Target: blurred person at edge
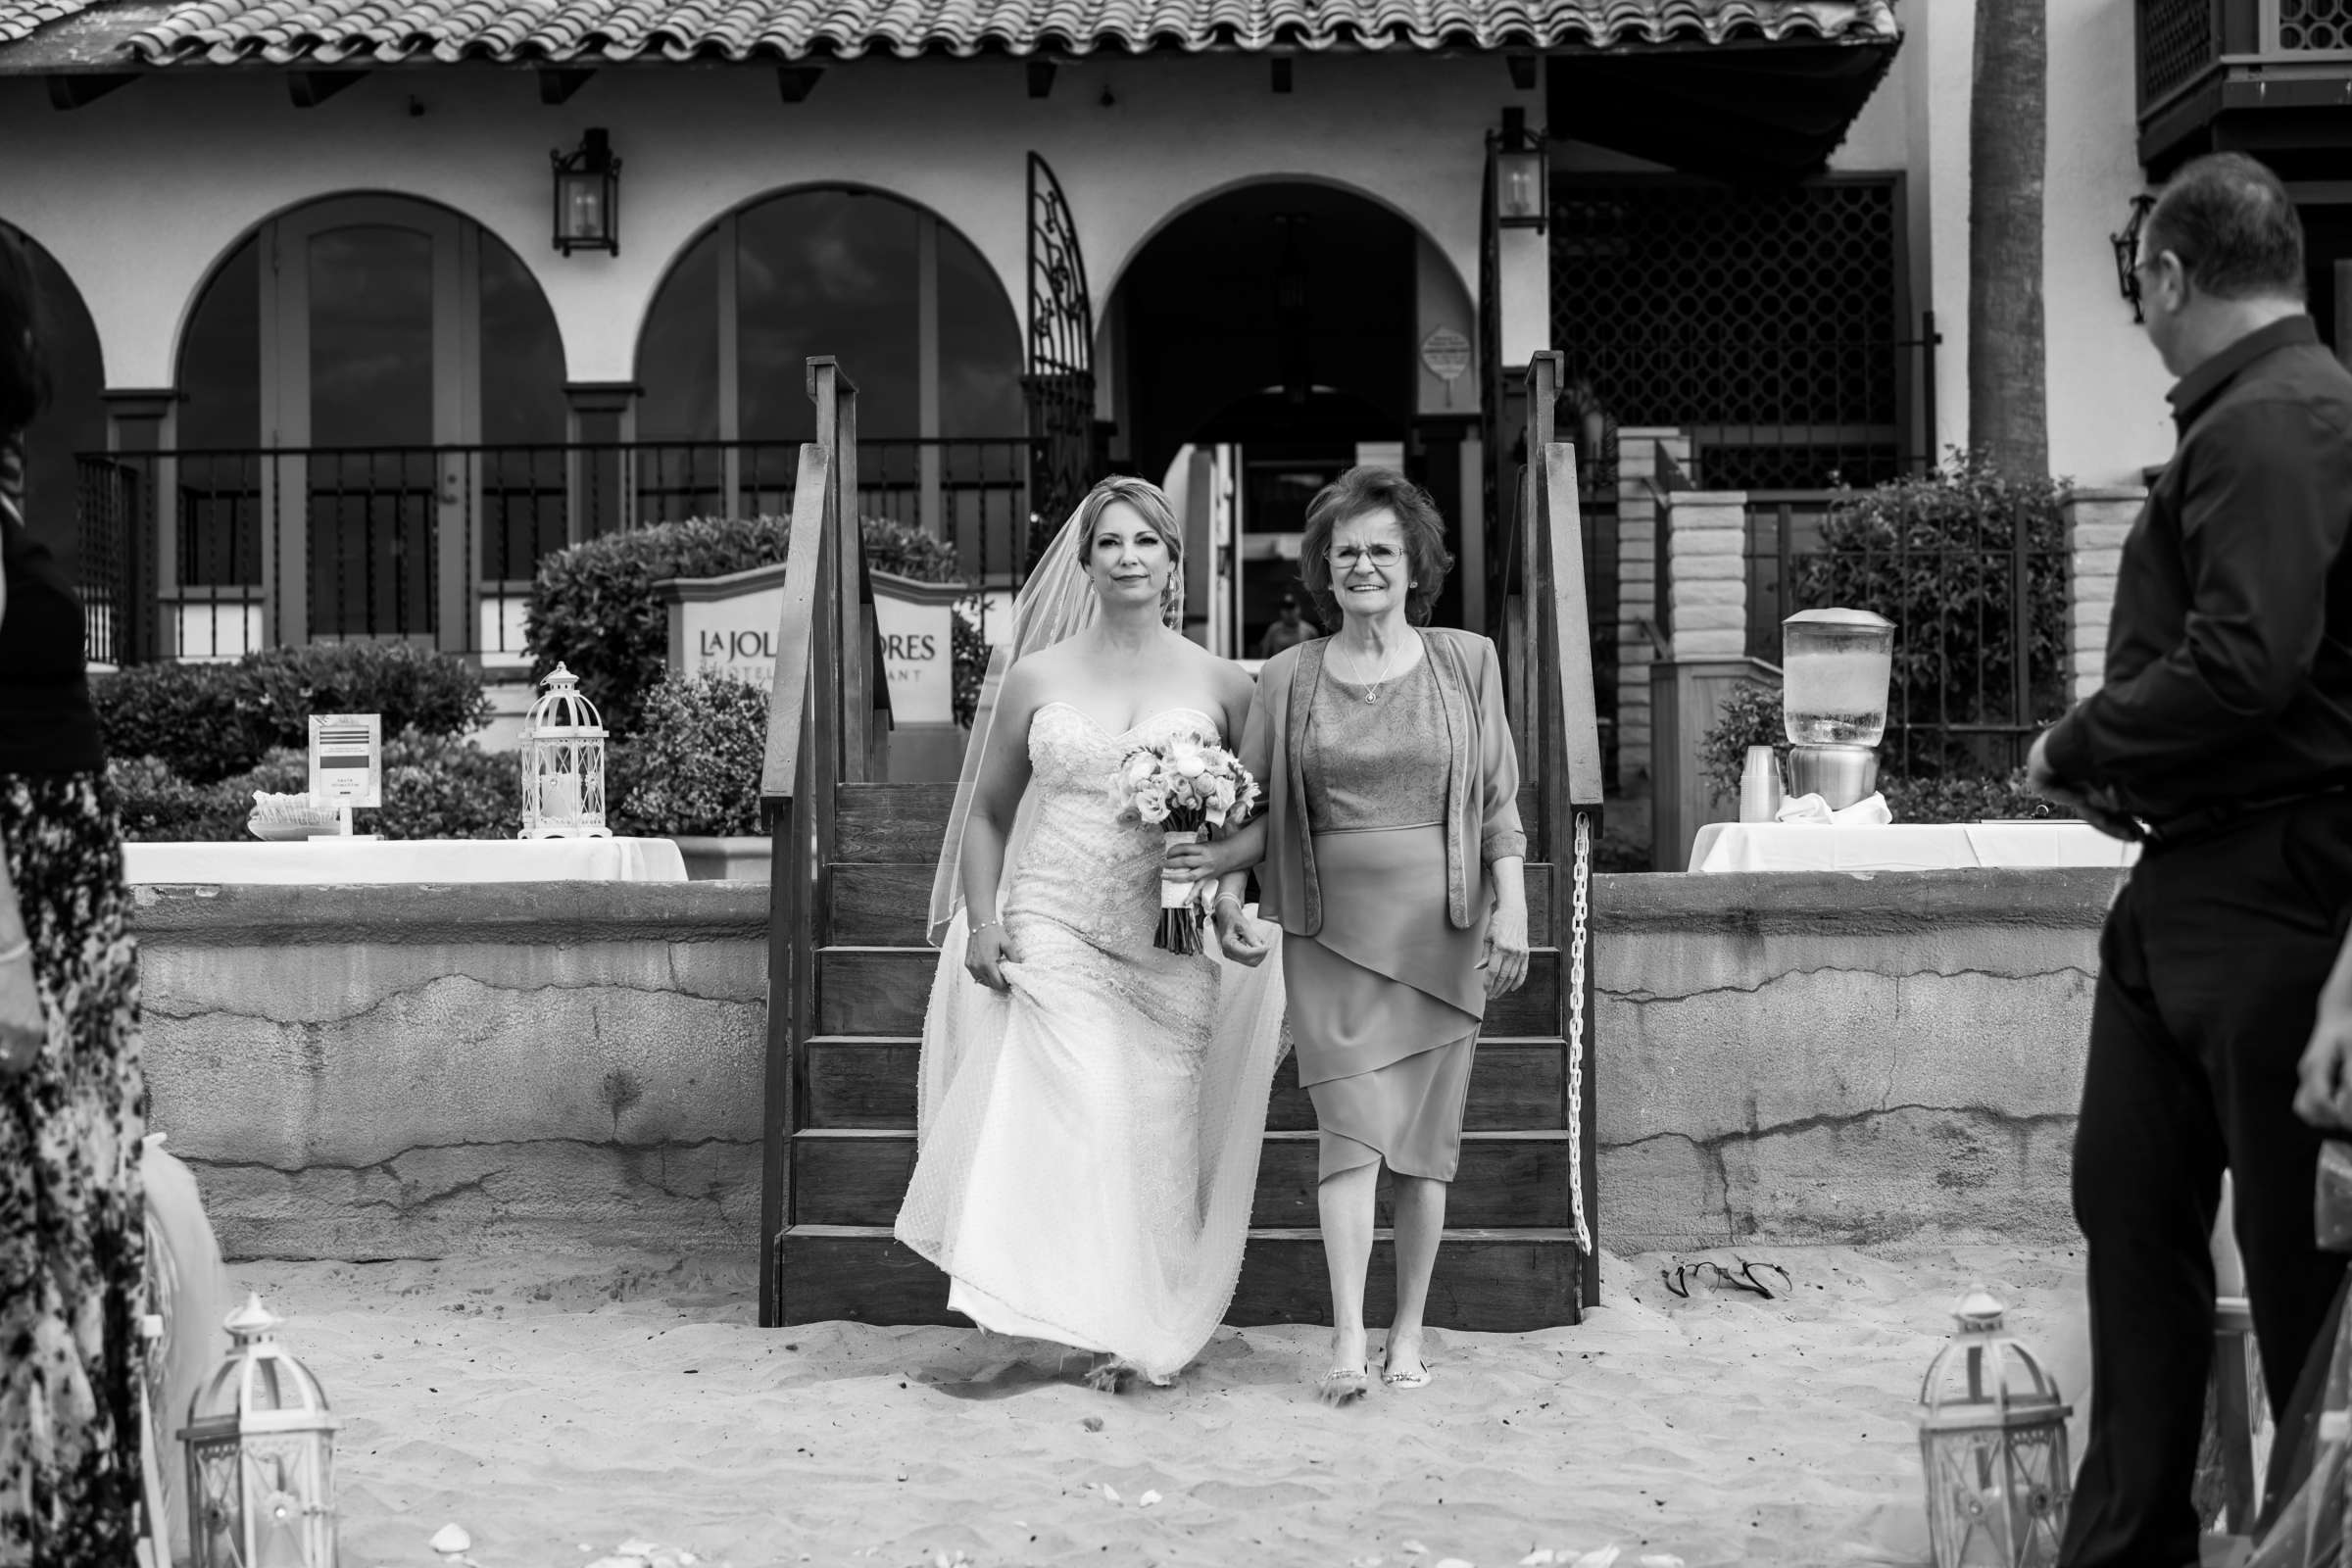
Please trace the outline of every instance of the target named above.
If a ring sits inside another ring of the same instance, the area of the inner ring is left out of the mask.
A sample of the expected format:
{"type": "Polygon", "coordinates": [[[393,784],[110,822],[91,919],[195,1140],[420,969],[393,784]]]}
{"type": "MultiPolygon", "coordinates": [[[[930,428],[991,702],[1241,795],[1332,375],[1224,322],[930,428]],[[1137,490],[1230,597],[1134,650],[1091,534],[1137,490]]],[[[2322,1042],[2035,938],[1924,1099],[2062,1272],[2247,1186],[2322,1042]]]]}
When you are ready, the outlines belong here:
{"type": "Polygon", "coordinates": [[[25,249],[0,228],[0,1562],[130,1568],[138,1527],[144,1257],[141,1148],[145,1110],[134,961],[117,821],[105,785],[99,726],[85,682],[82,608],[64,570],[29,534],[23,511],[23,437],[48,393],[34,276],[25,249]]]}
{"type": "MultiPolygon", "coordinates": [[[[2073,1170],[2074,1209],[2086,1239],[2093,1389],[2089,1431],[2060,1559],[2069,1568],[2195,1564],[2200,1529],[2191,1502],[2211,1349],[2216,1280],[2210,1243],[2226,1169],[2271,1407],[2283,1415],[2308,1353],[2328,1321],[2345,1261],[2315,1248],[2311,1200],[2321,1133],[2295,1113],[2299,1063],[2352,901],[2352,571],[2342,552],[2352,524],[2352,375],[2322,346],[2304,305],[2304,237],[2291,198],[2271,171],[2241,155],[2222,153],[2183,166],[2143,223],[2135,267],[2148,335],[2170,373],[2178,445],[2125,544],[2102,686],[2034,743],[2028,768],[2036,788],[2144,851],[2105,919],[2073,1170]]],[[[2352,1096],[2337,1092],[2332,1112],[2352,1118],[2352,1096]]]]}

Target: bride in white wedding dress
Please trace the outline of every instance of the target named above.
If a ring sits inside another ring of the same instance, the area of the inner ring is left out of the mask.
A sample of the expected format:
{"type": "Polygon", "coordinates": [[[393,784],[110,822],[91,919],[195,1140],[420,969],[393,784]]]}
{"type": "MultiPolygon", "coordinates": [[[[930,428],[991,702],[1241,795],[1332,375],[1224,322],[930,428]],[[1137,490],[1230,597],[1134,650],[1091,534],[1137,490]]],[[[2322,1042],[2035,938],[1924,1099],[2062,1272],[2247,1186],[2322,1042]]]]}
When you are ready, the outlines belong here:
{"type": "Polygon", "coordinates": [[[1136,1373],[1164,1385],[1192,1360],[1220,1323],[1238,1278],[1280,1033],[1282,997],[1273,939],[1230,895],[1217,899],[1218,931],[1264,957],[1252,967],[1156,949],[1162,836],[1112,796],[1112,776],[1131,748],[1184,733],[1226,745],[1239,735],[1253,692],[1248,675],[1179,635],[1182,543],[1166,496],[1144,480],[1113,477],[1093,488],[1016,602],[1011,667],[989,682],[935,886],[933,937],[942,946],[922,1042],[917,1165],[895,1227],[899,1238],[951,1275],[950,1306],[986,1329],[1102,1353],[1089,1382],[1116,1392],[1136,1373]]]}

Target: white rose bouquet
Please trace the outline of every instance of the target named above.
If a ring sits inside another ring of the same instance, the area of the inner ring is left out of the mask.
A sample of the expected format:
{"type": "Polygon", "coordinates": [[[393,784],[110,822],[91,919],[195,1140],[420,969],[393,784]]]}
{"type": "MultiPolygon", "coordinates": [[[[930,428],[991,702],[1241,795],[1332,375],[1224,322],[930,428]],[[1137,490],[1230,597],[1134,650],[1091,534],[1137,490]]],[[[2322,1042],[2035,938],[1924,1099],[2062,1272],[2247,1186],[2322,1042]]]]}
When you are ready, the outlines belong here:
{"type": "MultiPolygon", "coordinates": [[[[1113,798],[1133,808],[1144,822],[1161,827],[1165,843],[1200,842],[1223,826],[1238,826],[1249,818],[1259,797],[1259,785],[1227,749],[1185,736],[1131,750],[1113,777],[1113,798]]],[[[1185,956],[1203,952],[1203,896],[1214,883],[1162,882],[1160,918],[1154,942],[1158,948],[1185,956]]]]}

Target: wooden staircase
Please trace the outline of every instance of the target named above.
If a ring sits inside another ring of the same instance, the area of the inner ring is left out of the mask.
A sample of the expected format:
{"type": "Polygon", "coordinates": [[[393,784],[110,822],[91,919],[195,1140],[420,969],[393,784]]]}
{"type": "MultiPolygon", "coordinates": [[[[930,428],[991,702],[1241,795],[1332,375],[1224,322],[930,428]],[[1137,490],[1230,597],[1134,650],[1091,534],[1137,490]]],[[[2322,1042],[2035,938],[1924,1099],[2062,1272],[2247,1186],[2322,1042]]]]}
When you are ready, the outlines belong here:
{"type": "MultiPolygon", "coordinates": [[[[954,786],[874,782],[875,730],[858,724],[870,678],[836,704],[817,700],[849,675],[816,638],[859,611],[847,557],[856,550],[855,508],[818,470],[844,467],[820,439],[797,499],[785,625],[798,642],[781,642],[766,786],[775,849],[761,1321],[769,1325],[831,1319],[946,1324],[947,1278],[891,1238],[891,1226],[913,1165],[918,1043],[937,955],[924,941],[928,898],[954,786]],[[808,613],[797,626],[792,586],[803,561],[817,561],[808,613]],[[812,493],[809,546],[803,551],[801,499],[812,493]],[[786,672],[807,674],[792,702],[786,672]]],[[[1535,951],[1526,986],[1491,1006],[1471,1076],[1462,1158],[1429,1312],[1439,1326],[1511,1332],[1576,1321],[1598,1292],[1589,1245],[1579,1245],[1579,1196],[1592,1190],[1592,1098],[1572,1082],[1570,1025],[1579,1008],[1590,1018],[1590,981],[1562,946],[1575,878],[1533,857],[1551,844],[1575,845],[1578,815],[1598,808],[1598,745],[1591,749],[1591,808],[1567,800],[1566,770],[1554,767],[1549,791],[1536,771],[1558,727],[1513,716],[1530,763],[1521,806],[1537,847],[1525,871],[1535,951]]],[[[1316,1123],[1291,1061],[1277,1073],[1243,1273],[1229,1322],[1326,1322],[1330,1301],[1316,1220],[1316,1123]]],[[[1520,656],[1513,690],[1559,685],[1540,677],[1542,646],[1570,628],[1542,628],[1541,593],[1519,597],[1520,656]]],[[[1553,558],[1576,564],[1573,473],[1548,487],[1570,505],[1563,548],[1533,540],[1537,587],[1553,558]]],[[[1373,1257],[1367,1306],[1376,1323],[1388,1314],[1392,1282],[1385,1230],[1373,1257]]],[[[828,383],[838,408],[854,397],[829,362],[812,362],[812,387],[823,413],[828,383]]],[[[1580,616],[1570,647],[1583,651],[1581,579],[1570,585],[1580,616]]]]}

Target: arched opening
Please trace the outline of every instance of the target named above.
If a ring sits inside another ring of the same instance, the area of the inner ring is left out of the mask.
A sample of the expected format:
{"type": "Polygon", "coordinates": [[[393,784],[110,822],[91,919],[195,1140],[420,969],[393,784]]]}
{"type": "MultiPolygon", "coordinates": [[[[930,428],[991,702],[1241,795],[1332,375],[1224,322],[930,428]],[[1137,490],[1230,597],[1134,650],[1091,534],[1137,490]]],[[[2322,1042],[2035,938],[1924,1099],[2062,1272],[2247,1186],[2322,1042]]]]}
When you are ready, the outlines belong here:
{"type": "Polygon", "coordinates": [[[107,444],[102,355],[95,324],[79,292],[60,264],[29,235],[0,220],[0,228],[20,244],[29,259],[39,299],[37,328],[52,377],[52,395],[46,410],[24,434],[26,474],[25,512],[28,530],[71,571],[79,566],[76,454],[102,452],[107,444]]]}
{"type": "Polygon", "coordinates": [[[161,546],[168,649],[184,657],[230,656],[265,642],[355,637],[407,637],[496,656],[520,654],[519,603],[540,556],[567,539],[564,363],[559,328],[535,278],[513,249],[468,218],[413,198],[357,194],[314,202],[267,220],[223,258],[195,303],[180,347],[175,447],[165,477],[173,500],[161,546]]]}
{"type": "MultiPolygon", "coordinates": [[[[1359,462],[1397,466],[1431,489],[1457,535],[1465,525],[1463,445],[1476,427],[1476,379],[1445,358],[1455,378],[1441,379],[1421,346],[1433,337],[1468,346],[1476,324],[1470,302],[1441,252],[1407,220],[1370,198],[1326,184],[1289,180],[1229,189],[1173,218],[1135,254],[1105,307],[1099,355],[1125,453],[1117,466],[1168,481],[1196,548],[1188,553],[1189,630],[1215,652],[1249,659],[1266,650],[1282,597],[1298,588],[1298,554],[1305,508],[1317,490],[1359,462]]],[[[1458,572],[1438,606],[1439,619],[1459,623],[1463,600],[1458,572]]]]}
{"type": "Polygon", "coordinates": [[[1028,467],[1019,318],[996,274],[970,241],[927,209],[872,190],[826,185],[760,198],[724,216],[683,252],[651,305],[640,340],[638,434],[645,442],[678,445],[677,457],[653,464],[661,476],[640,479],[641,502],[673,514],[780,511],[797,467],[797,444],[813,436],[815,415],[805,388],[809,356],[834,355],[859,389],[859,486],[865,511],[913,523],[956,546],[967,571],[981,577],[1011,571],[1022,526],[1028,467]]]}

